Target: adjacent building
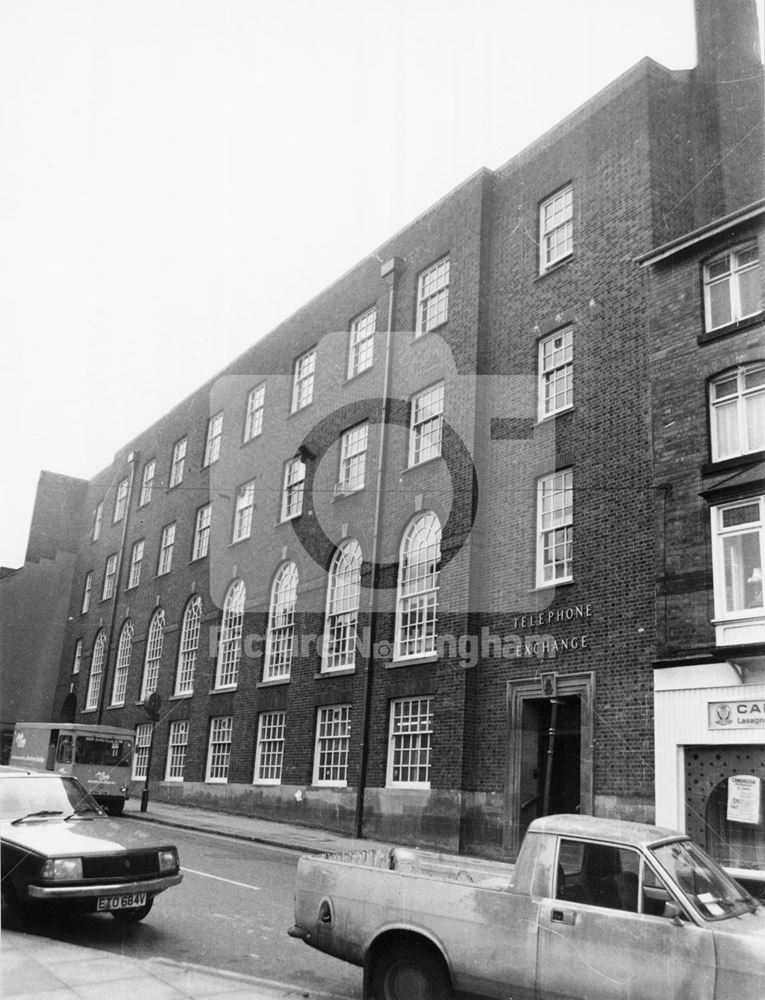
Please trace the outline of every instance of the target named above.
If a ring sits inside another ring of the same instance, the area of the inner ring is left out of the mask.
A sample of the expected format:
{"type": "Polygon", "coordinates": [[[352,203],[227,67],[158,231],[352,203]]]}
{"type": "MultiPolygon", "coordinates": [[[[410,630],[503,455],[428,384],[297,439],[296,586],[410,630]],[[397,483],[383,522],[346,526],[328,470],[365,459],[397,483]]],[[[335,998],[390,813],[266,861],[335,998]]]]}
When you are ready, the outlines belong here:
{"type": "Polygon", "coordinates": [[[668,822],[695,832],[702,793],[721,842],[763,850],[762,808],[748,840],[731,831],[719,780],[763,776],[762,732],[739,721],[765,700],[765,609],[754,588],[763,550],[763,474],[762,70],[754,1],[697,0],[698,67],[674,72],[646,58],[501,168],[473,175],[116,454],[113,464],[87,483],[54,707],[58,717],[136,727],[133,777],[156,797],[455,850],[511,856],[528,822],[541,813],[568,811],[668,822]],[[726,768],[702,762],[725,744],[726,768]]]}

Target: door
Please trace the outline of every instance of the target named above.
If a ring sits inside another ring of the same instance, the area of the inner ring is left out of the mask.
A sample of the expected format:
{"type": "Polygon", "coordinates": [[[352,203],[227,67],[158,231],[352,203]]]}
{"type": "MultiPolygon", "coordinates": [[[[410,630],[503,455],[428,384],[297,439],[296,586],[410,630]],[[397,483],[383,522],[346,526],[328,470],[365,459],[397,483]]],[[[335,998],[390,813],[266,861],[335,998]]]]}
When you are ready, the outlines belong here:
{"type": "Polygon", "coordinates": [[[713,935],[710,930],[663,915],[664,903],[657,905],[649,894],[660,882],[642,863],[637,850],[563,839],[557,869],[555,898],[541,901],[538,940],[537,977],[537,1000],[692,1000],[714,1000],[715,964],[713,935]]]}
{"type": "Polygon", "coordinates": [[[524,699],[521,719],[522,725],[520,775],[520,831],[521,839],[532,820],[545,814],[574,813],[580,811],[581,789],[581,709],[578,695],[551,699],[524,699]],[[549,801],[545,810],[545,798],[549,801]]]}

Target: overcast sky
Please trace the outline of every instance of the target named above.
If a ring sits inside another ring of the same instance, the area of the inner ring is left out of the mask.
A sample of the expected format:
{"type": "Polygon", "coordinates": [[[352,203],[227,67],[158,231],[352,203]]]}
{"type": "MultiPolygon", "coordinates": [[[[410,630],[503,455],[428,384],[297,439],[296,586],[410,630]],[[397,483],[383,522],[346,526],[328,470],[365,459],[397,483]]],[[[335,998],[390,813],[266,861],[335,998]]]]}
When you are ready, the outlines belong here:
{"type": "Polygon", "coordinates": [[[646,54],[675,70],[695,64],[693,0],[25,0],[0,0],[0,327],[3,345],[1,405],[5,455],[0,474],[0,565],[22,565],[39,470],[43,469],[88,478],[110,463],[113,452],[480,166],[496,168],[646,54]]]}

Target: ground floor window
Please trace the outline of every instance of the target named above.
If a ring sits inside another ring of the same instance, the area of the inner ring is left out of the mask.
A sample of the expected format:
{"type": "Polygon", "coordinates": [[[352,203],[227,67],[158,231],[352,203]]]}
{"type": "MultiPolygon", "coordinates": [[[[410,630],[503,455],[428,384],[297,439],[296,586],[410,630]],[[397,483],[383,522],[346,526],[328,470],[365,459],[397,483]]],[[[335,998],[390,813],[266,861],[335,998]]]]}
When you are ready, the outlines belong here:
{"type": "Polygon", "coordinates": [[[178,721],[170,723],[166,777],[167,781],[183,781],[189,728],[189,721],[178,721]]]}
{"type": "Polygon", "coordinates": [[[259,718],[254,781],[261,784],[277,784],[281,783],[285,729],[285,713],[281,711],[262,713],[259,718]]]}
{"type": "Polygon", "coordinates": [[[211,719],[207,766],[206,781],[212,783],[225,783],[228,779],[233,722],[233,717],[219,717],[211,719]]]}
{"type": "Polygon", "coordinates": [[[350,739],[350,704],[319,708],[317,716],[315,759],[313,782],[317,785],[345,785],[347,781],[348,755],[350,739]]]}
{"type": "Polygon", "coordinates": [[[431,741],[433,730],[432,700],[429,696],[394,700],[391,704],[387,780],[388,786],[430,788],[431,741]]]}
{"type": "Polygon", "coordinates": [[[142,780],[146,778],[148,765],[148,760],[152,737],[152,724],[145,724],[136,726],[136,736],[134,746],[132,780],[142,780]]]}

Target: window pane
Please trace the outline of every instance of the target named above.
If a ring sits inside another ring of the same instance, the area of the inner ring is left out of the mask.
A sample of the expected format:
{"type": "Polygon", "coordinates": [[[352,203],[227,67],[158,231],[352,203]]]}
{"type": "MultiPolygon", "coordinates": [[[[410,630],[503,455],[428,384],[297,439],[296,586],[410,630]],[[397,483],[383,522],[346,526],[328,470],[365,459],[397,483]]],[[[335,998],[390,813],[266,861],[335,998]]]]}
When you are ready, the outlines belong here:
{"type": "Polygon", "coordinates": [[[738,275],[738,282],[740,306],[740,318],[750,316],[760,311],[761,307],[761,273],[759,267],[754,267],[738,275]]]}
{"type": "Polygon", "coordinates": [[[762,563],[759,532],[754,531],[723,538],[724,579],[725,583],[725,610],[729,612],[741,611],[750,608],[761,608],[763,604],[761,571],[762,563]]]}
{"type": "Polygon", "coordinates": [[[731,310],[729,281],[727,280],[709,286],[710,327],[715,328],[724,325],[730,322],[732,318],[731,310]]]}

